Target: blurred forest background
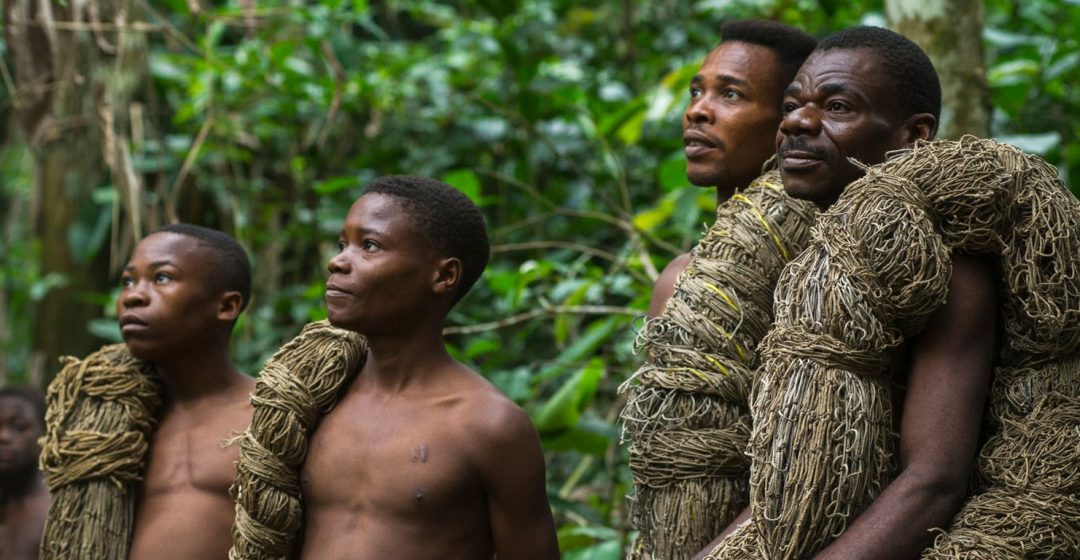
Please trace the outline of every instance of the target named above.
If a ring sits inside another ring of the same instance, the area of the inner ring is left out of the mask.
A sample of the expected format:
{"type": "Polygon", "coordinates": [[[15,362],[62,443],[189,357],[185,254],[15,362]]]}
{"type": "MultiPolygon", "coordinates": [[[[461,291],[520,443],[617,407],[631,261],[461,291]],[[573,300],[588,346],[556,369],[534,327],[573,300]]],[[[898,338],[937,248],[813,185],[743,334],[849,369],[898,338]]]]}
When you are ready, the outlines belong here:
{"type": "Polygon", "coordinates": [[[345,213],[367,180],[382,174],[405,173],[437,177],[467,192],[486,212],[495,253],[487,273],[451,316],[446,338],[457,358],[479,370],[531,413],[549,457],[549,489],[567,559],[618,559],[627,541],[624,499],[630,485],[616,419],[622,402],[616,390],[642,360],[632,349],[657,270],[693,244],[713,215],[714,194],[686,183],[679,119],[687,99],[686,86],[727,18],[767,17],[800,26],[819,36],[859,22],[900,28],[943,56],[973,56],[941,72],[954,90],[946,112],[946,136],[968,130],[1012,142],[1057,164],[1066,184],[1080,184],[1080,1],[773,0],[621,1],[517,0],[308,0],[4,0],[4,35],[0,47],[0,382],[48,383],[62,354],[81,354],[119,338],[113,310],[118,275],[136,239],[161,224],[180,220],[219,228],[239,238],[253,257],[256,293],[234,336],[235,359],[251,374],[304,323],[322,318],[324,269],[345,213]],[[946,8],[917,32],[903,19],[946,8]]]}

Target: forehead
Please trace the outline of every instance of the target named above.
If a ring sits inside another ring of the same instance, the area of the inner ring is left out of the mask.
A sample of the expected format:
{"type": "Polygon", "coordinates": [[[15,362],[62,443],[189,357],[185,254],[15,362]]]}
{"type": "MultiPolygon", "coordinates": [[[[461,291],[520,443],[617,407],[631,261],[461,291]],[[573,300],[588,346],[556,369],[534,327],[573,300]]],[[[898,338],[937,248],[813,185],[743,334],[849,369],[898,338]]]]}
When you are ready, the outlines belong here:
{"type": "Polygon", "coordinates": [[[22,418],[26,420],[34,420],[35,415],[34,406],[21,397],[10,395],[5,396],[0,396],[0,420],[5,420],[9,418],[22,418]]]}
{"type": "Polygon", "coordinates": [[[353,204],[348,213],[343,228],[346,233],[356,230],[373,230],[385,236],[402,237],[418,236],[423,237],[420,227],[412,212],[400,198],[380,193],[369,193],[363,195],[353,204]]]}
{"type": "Polygon", "coordinates": [[[868,48],[835,48],[831,49],[815,51],[806,61],[797,74],[793,88],[798,91],[817,90],[824,88],[830,91],[838,89],[859,93],[874,107],[884,107],[893,105],[897,88],[884,65],[884,61],[879,53],[868,48]]]}
{"type": "Polygon", "coordinates": [[[130,260],[132,262],[141,260],[149,262],[161,262],[168,261],[178,266],[191,265],[205,265],[211,258],[211,249],[204,246],[196,239],[188,236],[170,232],[159,232],[147,236],[137,244],[130,260]]]}
{"type": "Polygon", "coordinates": [[[718,75],[729,76],[748,82],[752,87],[767,87],[778,80],[777,74],[779,62],[777,54],[771,49],[764,46],[738,41],[727,41],[722,43],[710,52],[703,63],[699,74],[706,78],[714,77],[718,75]]]}

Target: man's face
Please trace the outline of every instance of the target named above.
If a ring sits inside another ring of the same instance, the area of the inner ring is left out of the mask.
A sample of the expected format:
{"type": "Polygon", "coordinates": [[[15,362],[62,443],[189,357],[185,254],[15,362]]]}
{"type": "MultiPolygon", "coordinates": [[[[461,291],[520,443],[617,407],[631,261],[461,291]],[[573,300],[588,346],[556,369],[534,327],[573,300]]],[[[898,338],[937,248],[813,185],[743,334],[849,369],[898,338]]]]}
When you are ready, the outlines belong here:
{"type": "Polygon", "coordinates": [[[394,196],[377,193],[363,195],[354,203],[347,215],[339,240],[339,253],[329,260],[325,295],[329,320],[334,326],[371,336],[415,325],[416,321],[430,314],[431,288],[438,258],[430,244],[414,223],[410,214],[394,196]]]}
{"type": "Polygon", "coordinates": [[[729,41],[721,44],[710,53],[690,85],[690,102],[683,116],[684,142],[688,177],[691,183],[700,186],[722,186],[743,187],[759,175],[762,165],[775,152],[774,135],[780,119],[779,104],[781,90],[785,86],[778,78],[779,62],[776,54],[769,48],[737,41],[729,41]]]}
{"type": "Polygon", "coordinates": [[[11,396],[0,397],[0,476],[9,474],[26,472],[36,467],[40,450],[36,440],[44,435],[43,421],[35,415],[34,407],[23,398],[11,396]]]}
{"type": "Polygon", "coordinates": [[[175,233],[163,232],[150,235],[139,242],[124,270],[121,280],[122,290],[117,302],[117,312],[123,338],[132,354],[141,359],[154,362],[198,351],[213,334],[219,322],[218,314],[221,309],[221,297],[212,290],[213,261],[196,239],[175,233]]]}
{"type": "Polygon", "coordinates": [[[862,175],[862,171],[847,160],[849,156],[867,164],[881,163],[888,151],[910,146],[899,106],[895,85],[883,69],[879,55],[871,50],[838,48],[825,51],[816,51],[809,57],[785,92],[782,108],[784,115],[776,139],[784,188],[790,196],[811,201],[823,210],[834,203],[848,184],[862,175]]]}

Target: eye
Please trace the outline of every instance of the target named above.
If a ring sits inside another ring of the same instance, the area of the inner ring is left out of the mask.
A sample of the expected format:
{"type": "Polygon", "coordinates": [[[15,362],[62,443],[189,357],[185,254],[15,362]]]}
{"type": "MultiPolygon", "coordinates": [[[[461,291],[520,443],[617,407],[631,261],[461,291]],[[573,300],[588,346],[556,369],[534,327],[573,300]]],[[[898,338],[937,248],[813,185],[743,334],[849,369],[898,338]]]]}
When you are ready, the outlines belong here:
{"type": "Polygon", "coordinates": [[[783,102],[781,109],[782,115],[787,115],[795,110],[799,107],[795,103],[791,102],[783,102]]]}
{"type": "Polygon", "coordinates": [[[366,252],[376,252],[381,248],[378,243],[372,240],[364,240],[361,245],[362,250],[366,252]]]}
{"type": "Polygon", "coordinates": [[[725,88],[722,92],[722,98],[730,100],[735,100],[740,99],[744,97],[740,91],[730,88],[725,88]]]}
{"type": "Polygon", "coordinates": [[[339,240],[337,241],[337,245],[338,253],[339,253],[343,252],[346,246],[346,244],[343,240],[339,240]]]}
{"type": "Polygon", "coordinates": [[[848,105],[842,101],[838,100],[832,100],[827,104],[826,109],[831,112],[847,112],[849,109],[848,105]]]}
{"type": "Polygon", "coordinates": [[[703,92],[701,88],[696,86],[691,86],[689,89],[690,97],[693,99],[701,96],[703,92]]]}
{"type": "Polygon", "coordinates": [[[154,274],[154,279],[155,283],[164,284],[169,282],[173,279],[169,274],[161,272],[154,274]]]}
{"type": "Polygon", "coordinates": [[[120,282],[122,288],[130,288],[135,285],[135,280],[129,276],[123,276],[120,282]]]}

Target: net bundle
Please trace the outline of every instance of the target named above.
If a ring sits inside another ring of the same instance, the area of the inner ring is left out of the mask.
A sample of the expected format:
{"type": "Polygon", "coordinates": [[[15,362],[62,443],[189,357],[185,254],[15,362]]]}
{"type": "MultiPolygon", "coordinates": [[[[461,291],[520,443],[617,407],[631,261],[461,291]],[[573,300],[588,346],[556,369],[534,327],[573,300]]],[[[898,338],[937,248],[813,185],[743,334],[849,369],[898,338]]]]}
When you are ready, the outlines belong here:
{"type": "Polygon", "coordinates": [[[284,559],[292,556],[303,521],[300,473],[307,452],[309,440],[318,423],[334,406],[341,392],[356,376],[366,356],[366,342],[360,335],[331,326],[326,320],[306,325],[299,335],[281,348],[264,366],[252,395],[253,415],[250,427],[239,437],[240,453],[236,478],[230,491],[236,503],[233,543],[229,555],[230,560],[284,559]]]}
{"type": "Polygon", "coordinates": [[[41,467],[52,496],[39,555],[44,560],[68,560],[74,558],[122,560],[127,558],[133,531],[136,496],[157,414],[162,402],[162,389],[150,364],[134,358],[122,343],[105,347],[81,360],[69,356],[63,359],[65,365],[49,386],[47,394],[46,434],[42,441],[41,467]]]}
{"type": "Polygon", "coordinates": [[[867,170],[866,176],[848,186],[838,202],[813,226],[810,248],[792,262],[777,284],[774,327],[762,342],[762,364],[752,399],[754,423],[750,444],[752,521],[739,527],[709,558],[806,559],[829,543],[879,494],[895,473],[889,367],[901,343],[919,332],[928,316],[944,302],[950,275],[950,250],[996,258],[1001,275],[999,292],[1003,336],[992,385],[987,439],[977,460],[978,489],[923,558],[1075,558],[1080,556],[1080,447],[1076,442],[1080,418],[1080,203],[1064,188],[1053,167],[1038,158],[994,141],[965,137],[960,140],[919,143],[913,150],[867,170]]]}
{"type": "Polygon", "coordinates": [[[749,459],[743,454],[750,430],[748,402],[752,372],[757,364],[756,347],[772,321],[772,292],[782,267],[805,246],[814,212],[810,205],[785,196],[777,172],[769,172],[719,207],[716,221],[692,252],[690,261],[675,283],[674,292],[661,315],[647,322],[636,343],[649,359],[631,379],[639,379],[638,385],[624,385],[630,392],[622,414],[635,486],[631,521],[641,533],[633,557],[657,560],[686,560],[704,548],[747,504],[749,459]]]}

